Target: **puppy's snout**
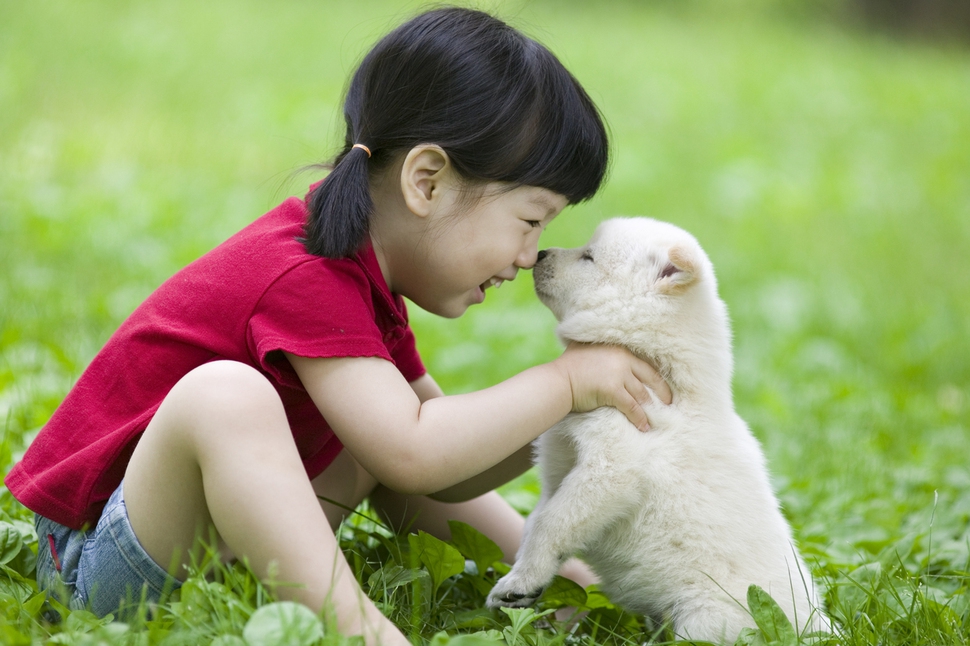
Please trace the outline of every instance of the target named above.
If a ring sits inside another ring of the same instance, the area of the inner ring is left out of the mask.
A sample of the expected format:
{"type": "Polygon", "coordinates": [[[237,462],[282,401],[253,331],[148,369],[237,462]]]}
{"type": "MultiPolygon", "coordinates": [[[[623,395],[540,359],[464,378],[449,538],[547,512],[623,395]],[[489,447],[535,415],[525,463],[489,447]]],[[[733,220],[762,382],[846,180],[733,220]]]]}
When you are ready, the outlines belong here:
{"type": "Polygon", "coordinates": [[[536,261],[537,263],[543,260],[548,254],[548,250],[539,250],[537,254],[537,258],[536,261]]]}

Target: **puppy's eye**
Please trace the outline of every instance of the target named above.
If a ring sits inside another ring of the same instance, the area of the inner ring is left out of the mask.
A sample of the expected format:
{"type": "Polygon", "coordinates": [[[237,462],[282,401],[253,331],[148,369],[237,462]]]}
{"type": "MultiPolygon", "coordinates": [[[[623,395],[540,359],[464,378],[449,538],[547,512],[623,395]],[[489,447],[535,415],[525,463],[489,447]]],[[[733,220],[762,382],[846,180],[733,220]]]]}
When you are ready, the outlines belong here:
{"type": "Polygon", "coordinates": [[[592,254],[590,250],[587,250],[582,254],[581,259],[586,261],[593,262],[593,258],[592,254]]]}

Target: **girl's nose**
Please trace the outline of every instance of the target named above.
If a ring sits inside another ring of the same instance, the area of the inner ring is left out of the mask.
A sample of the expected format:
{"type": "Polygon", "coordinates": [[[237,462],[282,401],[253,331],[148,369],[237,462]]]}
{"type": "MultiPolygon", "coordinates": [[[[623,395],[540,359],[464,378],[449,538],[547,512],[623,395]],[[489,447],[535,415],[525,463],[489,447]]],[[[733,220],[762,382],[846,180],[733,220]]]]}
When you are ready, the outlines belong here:
{"type": "Polygon", "coordinates": [[[537,261],[537,256],[541,253],[545,253],[538,251],[537,246],[529,246],[523,249],[516,261],[516,265],[520,268],[525,269],[529,269],[534,266],[537,261]]]}

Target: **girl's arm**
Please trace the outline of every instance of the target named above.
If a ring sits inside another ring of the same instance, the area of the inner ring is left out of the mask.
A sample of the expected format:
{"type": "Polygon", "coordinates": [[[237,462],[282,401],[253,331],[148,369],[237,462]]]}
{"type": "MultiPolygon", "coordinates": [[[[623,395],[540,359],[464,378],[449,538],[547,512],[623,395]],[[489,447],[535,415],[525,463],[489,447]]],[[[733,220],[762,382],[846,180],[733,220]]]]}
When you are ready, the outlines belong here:
{"type": "MultiPolygon", "coordinates": [[[[495,466],[462,482],[440,491],[430,494],[430,497],[441,502],[454,503],[470,500],[486,493],[522,474],[533,465],[531,444],[527,444],[495,466]]],[[[435,397],[443,397],[444,393],[432,377],[428,373],[410,383],[412,389],[423,403],[435,397]]]]}
{"type": "Polygon", "coordinates": [[[669,402],[669,389],[650,366],[619,347],[572,345],[555,361],[530,368],[490,388],[468,394],[434,397],[423,402],[392,363],[377,357],[308,358],[286,355],[329,425],[365,469],[386,486],[401,493],[422,494],[436,493],[488,470],[522,448],[571,411],[582,412],[602,406],[615,406],[641,429],[647,428],[647,419],[639,403],[647,401],[650,396],[643,382],[649,383],[662,399],[669,402]]]}

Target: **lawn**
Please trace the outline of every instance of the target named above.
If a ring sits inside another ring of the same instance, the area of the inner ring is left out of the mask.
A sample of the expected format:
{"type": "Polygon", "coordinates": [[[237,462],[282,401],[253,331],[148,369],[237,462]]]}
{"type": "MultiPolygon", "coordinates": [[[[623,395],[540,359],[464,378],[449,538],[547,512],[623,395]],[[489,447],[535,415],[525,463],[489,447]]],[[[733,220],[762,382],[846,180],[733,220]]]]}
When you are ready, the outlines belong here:
{"type": "MultiPolygon", "coordinates": [[[[964,644],[970,642],[970,201],[970,48],[954,42],[902,41],[850,27],[781,0],[594,2],[537,0],[483,4],[551,47],[584,84],[610,123],[614,152],[610,180],[594,201],[568,209],[544,235],[543,246],[580,245],[602,219],[617,214],[658,216],[691,230],[710,253],[734,323],[736,404],[765,447],[778,494],[841,631],[834,644],[964,644]]],[[[329,158],[341,137],[340,100],[346,77],[375,38],[416,11],[417,4],[373,0],[357,3],[185,1],[145,3],[46,1],[0,4],[0,429],[0,472],[6,472],[113,329],[164,279],[291,194],[301,194],[321,173],[306,167],[329,158]]],[[[344,544],[370,594],[420,642],[442,631],[518,643],[639,643],[656,637],[597,595],[564,588],[540,602],[540,611],[570,601],[596,608],[572,631],[556,624],[536,629],[535,615],[481,611],[494,563],[466,543],[443,547],[424,537],[388,537],[365,521],[344,528],[344,544]],[[482,566],[454,572],[454,549],[482,566]]],[[[36,541],[26,512],[2,489],[0,515],[0,643],[241,643],[245,625],[249,641],[270,640],[251,615],[268,593],[240,568],[216,572],[214,583],[199,577],[154,620],[104,624],[79,611],[57,626],[45,622],[31,577],[36,541]]],[[[535,300],[527,273],[457,321],[443,320],[411,308],[424,361],[448,393],[482,388],[558,354],[553,317],[535,300]]],[[[525,513],[538,496],[535,474],[528,474],[502,491],[525,513]]]]}

